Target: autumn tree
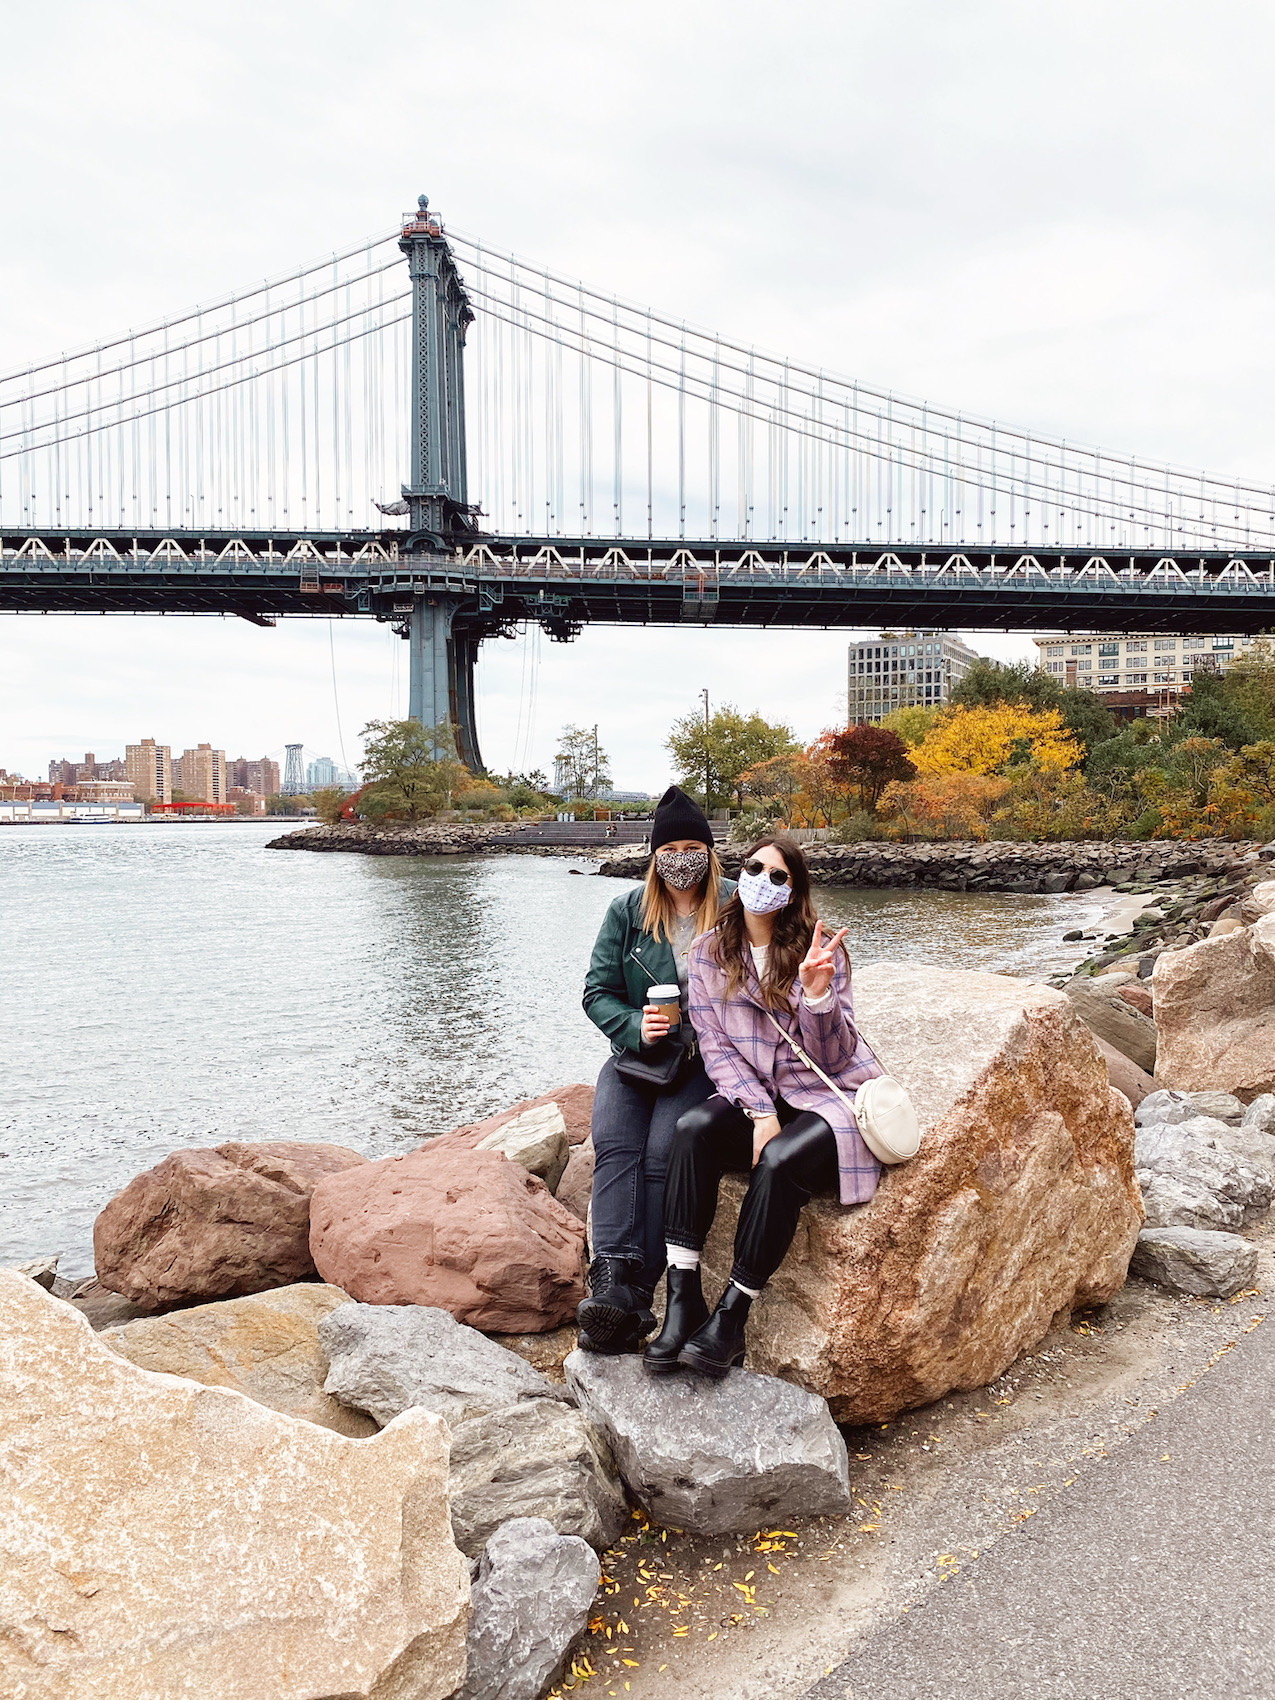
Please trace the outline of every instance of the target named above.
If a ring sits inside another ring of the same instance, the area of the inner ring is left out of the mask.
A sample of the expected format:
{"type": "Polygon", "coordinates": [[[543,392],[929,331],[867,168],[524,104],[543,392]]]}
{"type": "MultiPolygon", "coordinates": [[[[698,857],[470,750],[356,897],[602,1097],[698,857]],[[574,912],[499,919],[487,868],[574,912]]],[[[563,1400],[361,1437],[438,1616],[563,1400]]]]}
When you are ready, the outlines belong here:
{"type": "Polygon", "coordinates": [[[768,721],[759,713],[744,714],[732,705],[725,705],[706,720],[694,710],[673,723],[666,745],[673,757],[678,777],[684,785],[705,794],[705,808],[721,807],[732,802],[741,809],[744,805],[743,775],[758,764],[798,749],[790,727],[768,721]]]}
{"type": "Polygon", "coordinates": [[[456,754],[455,729],[445,722],[430,728],[411,720],[374,720],[364,727],[364,759],[360,765],[365,783],[358,800],[359,812],[373,819],[398,819],[412,821],[428,818],[451,806],[455,793],[472,784],[472,776],[456,754]]]}
{"type": "Polygon", "coordinates": [[[909,753],[920,776],[964,772],[991,776],[1016,763],[1028,763],[1042,770],[1064,771],[1077,765],[1083,756],[1082,745],[1064,728],[1061,714],[1057,709],[1037,712],[1017,704],[983,708],[952,708],[944,710],[924,742],[909,753]]]}
{"type": "Polygon", "coordinates": [[[798,749],[753,764],[740,775],[738,790],[748,801],[754,801],[781,815],[789,824],[793,823],[799,797],[808,788],[810,762],[808,756],[798,749]]]}
{"type": "Polygon", "coordinates": [[[825,737],[822,741],[831,778],[841,786],[856,793],[862,810],[873,812],[887,785],[894,781],[905,782],[915,777],[918,770],[909,756],[908,746],[897,732],[877,725],[861,723],[825,737]]]}
{"type": "Polygon", "coordinates": [[[988,708],[1023,705],[1037,712],[1059,711],[1064,726],[1088,752],[1115,734],[1118,728],[1115,719],[1096,692],[1083,686],[1067,686],[1041,668],[1026,662],[1006,663],[979,656],[951,691],[951,706],[969,708],[988,708]]]}
{"type": "Polygon", "coordinates": [[[611,786],[612,780],[609,759],[606,752],[598,744],[596,728],[583,728],[572,724],[562,727],[555,763],[560,765],[563,795],[568,798],[592,801],[611,786]]]}
{"type": "Polygon", "coordinates": [[[326,824],[338,824],[349,794],[345,790],[336,787],[318,789],[312,793],[312,801],[322,822],[326,824]]]}
{"type": "Polygon", "coordinates": [[[923,742],[938,718],[939,709],[918,704],[904,706],[883,717],[878,724],[898,735],[910,749],[923,742]]]}
{"type": "Polygon", "coordinates": [[[994,808],[1010,790],[1010,781],[997,775],[954,771],[921,776],[909,782],[891,782],[882,796],[879,811],[881,818],[891,825],[896,836],[944,839],[986,840],[989,832],[988,823],[994,808]]]}

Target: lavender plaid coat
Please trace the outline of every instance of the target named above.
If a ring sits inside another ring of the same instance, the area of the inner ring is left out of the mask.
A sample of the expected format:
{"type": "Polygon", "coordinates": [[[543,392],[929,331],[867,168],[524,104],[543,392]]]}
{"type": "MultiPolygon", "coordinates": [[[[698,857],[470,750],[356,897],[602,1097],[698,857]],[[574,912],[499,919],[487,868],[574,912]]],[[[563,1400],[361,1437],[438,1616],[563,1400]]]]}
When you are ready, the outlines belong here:
{"type": "MultiPolygon", "coordinates": [[[[881,1166],[864,1145],[851,1110],[799,1059],[770,1023],[750,958],[744,982],[732,997],[726,997],[726,974],[712,956],[713,933],[695,939],[688,956],[689,1016],[698,1038],[706,1071],[720,1095],[748,1110],[773,1112],[775,1099],[781,1096],[792,1108],[815,1111],[833,1128],[838,1148],[841,1204],[851,1205],[868,1201],[876,1190],[881,1166]]],[[[854,1019],[848,959],[840,952],[833,984],[834,1000],[824,1011],[814,1012],[802,1001],[799,981],[794,985],[789,1008],[774,1011],[776,1018],[851,1101],[858,1085],[885,1072],[860,1037],[854,1019]]]]}

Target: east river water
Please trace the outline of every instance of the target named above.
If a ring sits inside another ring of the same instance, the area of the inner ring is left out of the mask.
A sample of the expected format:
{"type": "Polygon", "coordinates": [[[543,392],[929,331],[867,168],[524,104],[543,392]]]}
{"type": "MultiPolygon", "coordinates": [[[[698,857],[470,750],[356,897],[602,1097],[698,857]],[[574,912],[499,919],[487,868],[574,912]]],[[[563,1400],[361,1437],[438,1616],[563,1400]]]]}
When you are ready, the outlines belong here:
{"type": "MultiPolygon", "coordinates": [[[[593,1079],[608,1046],[580,1009],[580,987],[597,926],[621,882],[591,875],[592,863],[534,857],[408,859],[267,852],[280,822],[224,825],[0,827],[0,1263],[61,1252],[63,1274],[91,1273],[91,1222],[102,1205],[134,1175],[177,1147],[232,1140],[307,1139],[341,1142],[374,1156],[404,1151],[428,1136],[572,1080],[593,1079]]],[[[1061,932],[1096,919],[1093,902],[1062,897],[821,889],[816,894],[826,919],[847,927],[855,960],[906,958],[1041,977],[1077,960],[1061,932]]]]}

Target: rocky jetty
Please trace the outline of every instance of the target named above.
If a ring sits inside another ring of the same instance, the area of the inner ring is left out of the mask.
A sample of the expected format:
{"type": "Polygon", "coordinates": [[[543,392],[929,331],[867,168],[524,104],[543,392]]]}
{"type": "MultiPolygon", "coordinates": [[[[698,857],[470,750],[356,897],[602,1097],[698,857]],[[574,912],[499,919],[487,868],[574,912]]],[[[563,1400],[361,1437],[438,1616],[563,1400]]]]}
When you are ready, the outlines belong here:
{"type": "MultiPolygon", "coordinates": [[[[1092,890],[1102,886],[1148,890],[1164,881],[1200,877],[1241,884],[1246,873],[1275,858],[1275,845],[1217,840],[1202,842],[946,842],[901,844],[874,841],[843,845],[818,842],[804,846],[814,882],[855,886],[1032,893],[1057,893],[1092,890]]],[[[601,861],[599,874],[636,880],[645,873],[648,853],[625,851],[601,861]]],[[[719,850],[727,873],[737,874],[741,855],[740,847],[724,846],[719,850]]]]}
{"type": "Polygon", "coordinates": [[[552,847],[509,843],[523,823],[517,821],[476,824],[428,821],[419,823],[387,822],[378,824],[346,822],[335,825],[316,825],[293,831],[268,842],[267,849],[318,852],[339,852],[388,856],[478,855],[498,853],[564,854],[563,850],[552,847]]]}

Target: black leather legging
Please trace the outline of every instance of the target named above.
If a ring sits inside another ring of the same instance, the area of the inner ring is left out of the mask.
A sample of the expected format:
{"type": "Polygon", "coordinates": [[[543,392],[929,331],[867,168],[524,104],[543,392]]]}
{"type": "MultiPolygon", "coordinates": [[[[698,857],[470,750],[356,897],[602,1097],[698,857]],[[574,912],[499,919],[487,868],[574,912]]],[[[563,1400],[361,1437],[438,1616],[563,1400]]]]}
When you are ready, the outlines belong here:
{"type": "Polygon", "coordinates": [[[751,1171],[738,1222],[732,1278],[749,1289],[761,1289],[777,1269],[795,1234],[800,1211],[815,1192],[837,1188],[838,1156],[835,1137],[828,1123],[811,1111],[796,1111],[781,1100],[776,1106],[782,1130],[766,1144],[756,1165],[752,1166],[753,1122],[742,1110],[716,1094],[680,1117],[668,1163],[664,1208],[667,1243],[701,1251],[714,1218],[721,1176],[728,1170],[751,1171]]]}

